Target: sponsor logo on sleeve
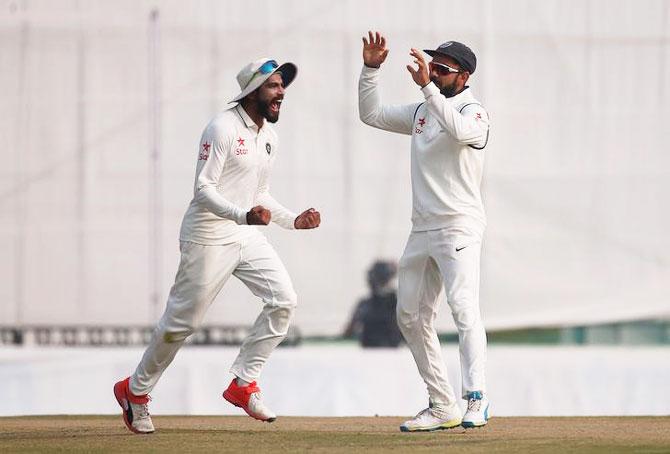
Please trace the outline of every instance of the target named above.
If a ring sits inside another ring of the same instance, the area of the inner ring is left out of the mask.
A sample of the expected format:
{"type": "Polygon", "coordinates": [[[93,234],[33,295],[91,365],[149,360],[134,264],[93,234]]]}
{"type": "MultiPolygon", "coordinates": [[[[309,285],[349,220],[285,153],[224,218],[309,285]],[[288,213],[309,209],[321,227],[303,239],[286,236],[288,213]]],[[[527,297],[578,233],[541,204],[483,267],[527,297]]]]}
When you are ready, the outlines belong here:
{"type": "Polygon", "coordinates": [[[415,128],[415,133],[417,134],[421,134],[423,131],[423,129],[422,129],[426,122],[425,117],[423,117],[418,119],[417,124],[415,128]]]}
{"type": "Polygon", "coordinates": [[[199,154],[199,160],[203,160],[204,161],[208,160],[210,153],[211,144],[207,142],[206,142],[202,144],[202,148],[199,154]]]}

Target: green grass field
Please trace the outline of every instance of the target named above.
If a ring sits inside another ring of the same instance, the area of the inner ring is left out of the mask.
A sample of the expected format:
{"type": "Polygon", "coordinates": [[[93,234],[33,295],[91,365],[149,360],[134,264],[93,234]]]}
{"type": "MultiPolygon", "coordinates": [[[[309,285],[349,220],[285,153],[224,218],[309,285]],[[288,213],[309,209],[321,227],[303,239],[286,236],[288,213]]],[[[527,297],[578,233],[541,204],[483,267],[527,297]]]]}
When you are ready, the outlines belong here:
{"type": "Polygon", "coordinates": [[[0,452],[231,452],[242,453],[265,452],[279,453],[300,452],[437,452],[558,452],[600,453],[631,452],[668,453],[670,449],[670,417],[595,417],[559,418],[493,418],[487,427],[467,430],[462,428],[430,433],[400,433],[397,426],[404,420],[398,417],[334,418],[281,417],[273,424],[262,423],[243,416],[157,416],[153,418],[158,431],[150,435],[135,435],[128,432],[119,416],[41,416],[0,418],[0,452]]]}

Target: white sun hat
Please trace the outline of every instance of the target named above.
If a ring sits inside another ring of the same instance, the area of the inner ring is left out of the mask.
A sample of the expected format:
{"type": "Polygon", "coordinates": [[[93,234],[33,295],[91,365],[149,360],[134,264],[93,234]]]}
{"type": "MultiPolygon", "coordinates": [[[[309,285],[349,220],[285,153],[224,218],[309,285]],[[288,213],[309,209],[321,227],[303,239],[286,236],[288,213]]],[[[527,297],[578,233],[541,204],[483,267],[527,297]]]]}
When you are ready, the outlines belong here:
{"type": "Polygon", "coordinates": [[[297,73],[297,68],[295,64],[289,62],[285,63],[280,66],[274,59],[266,58],[262,58],[250,63],[240,70],[236,77],[242,91],[229,103],[237,102],[242,99],[262,85],[270,76],[276,72],[280,72],[285,87],[288,87],[295,77],[297,73]]]}

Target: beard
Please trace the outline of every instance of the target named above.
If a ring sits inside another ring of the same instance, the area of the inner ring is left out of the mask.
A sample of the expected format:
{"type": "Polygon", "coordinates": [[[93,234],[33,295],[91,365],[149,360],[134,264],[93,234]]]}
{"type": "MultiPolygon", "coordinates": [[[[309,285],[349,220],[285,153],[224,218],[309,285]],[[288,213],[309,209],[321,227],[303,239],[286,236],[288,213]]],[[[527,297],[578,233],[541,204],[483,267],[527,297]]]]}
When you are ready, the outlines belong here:
{"type": "Polygon", "coordinates": [[[459,92],[456,85],[456,81],[455,81],[451,84],[443,86],[445,87],[440,87],[437,80],[435,79],[431,79],[432,82],[437,86],[440,91],[441,94],[447,98],[450,98],[454,96],[459,92]]]}
{"type": "Polygon", "coordinates": [[[279,111],[273,112],[270,106],[273,100],[265,100],[259,99],[257,102],[257,109],[260,114],[270,123],[276,123],[279,118],[279,111]]]}

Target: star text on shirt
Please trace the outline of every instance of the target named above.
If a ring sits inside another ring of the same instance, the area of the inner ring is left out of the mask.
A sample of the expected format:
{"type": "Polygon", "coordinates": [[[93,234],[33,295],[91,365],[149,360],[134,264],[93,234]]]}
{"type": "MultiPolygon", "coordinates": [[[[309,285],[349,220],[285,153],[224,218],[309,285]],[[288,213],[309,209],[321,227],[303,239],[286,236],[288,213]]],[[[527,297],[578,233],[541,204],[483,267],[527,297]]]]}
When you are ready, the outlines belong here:
{"type": "Polygon", "coordinates": [[[418,123],[416,127],[415,128],[415,133],[417,134],[421,134],[423,131],[423,129],[420,129],[426,124],[425,117],[423,117],[418,119],[418,123]]]}
{"type": "Polygon", "coordinates": [[[238,144],[235,150],[235,155],[246,155],[248,154],[248,150],[245,146],[245,139],[244,139],[240,137],[236,140],[238,144]]]}
{"type": "Polygon", "coordinates": [[[208,156],[209,158],[211,144],[207,142],[206,142],[202,144],[202,149],[200,153],[199,154],[199,160],[208,160],[208,156]]]}

